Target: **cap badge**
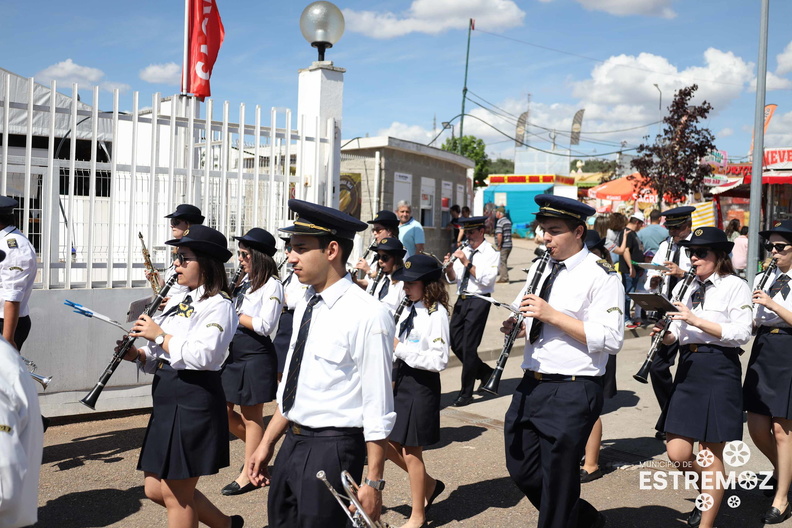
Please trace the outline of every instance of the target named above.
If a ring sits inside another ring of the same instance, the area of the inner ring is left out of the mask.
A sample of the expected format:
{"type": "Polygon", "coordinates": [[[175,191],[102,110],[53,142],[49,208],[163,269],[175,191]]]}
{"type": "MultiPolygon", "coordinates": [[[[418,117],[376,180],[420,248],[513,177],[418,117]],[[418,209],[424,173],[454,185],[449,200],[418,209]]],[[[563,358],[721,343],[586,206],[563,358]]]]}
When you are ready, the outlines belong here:
{"type": "Polygon", "coordinates": [[[389,241],[388,240],[387,238],[384,238],[380,240],[380,245],[385,244],[389,241]]]}
{"type": "Polygon", "coordinates": [[[404,266],[406,269],[410,269],[412,264],[412,262],[409,262],[409,261],[405,263],[404,266]]]}
{"type": "Polygon", "coordinates": [[[702,236],[704,232],[703,231],[702,229],[697,229],[694,233],[695,236],[702,236]]]}
{"type": "Polygon", "coordinates": [[[774,227],[780,227],[782,223],[781,221],[777,221],[774,223],[774,227]]]}

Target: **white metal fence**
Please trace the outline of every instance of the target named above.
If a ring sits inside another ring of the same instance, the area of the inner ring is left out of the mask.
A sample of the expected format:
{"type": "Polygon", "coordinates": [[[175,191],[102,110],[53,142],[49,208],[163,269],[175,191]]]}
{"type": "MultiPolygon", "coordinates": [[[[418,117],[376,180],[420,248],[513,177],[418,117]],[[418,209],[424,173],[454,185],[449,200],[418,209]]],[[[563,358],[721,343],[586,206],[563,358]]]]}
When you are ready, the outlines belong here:
{"type": "Polygon", "coordinates": [[[169,255],[162,243],[172,236],[165,216],[180,203],[193,203],[201,208],[208,224],[232,238],[255,226],[274,232],[288,222],[288,197],[306,198],[308,185],[326,189],[337,141],[333,120],[327,122],[328,137],[321,138],[304,136],[302,123],[295,129],[291,109],[272,108],[267,116],[258,105],[251,111],[242,103],[238,109],[238,123],[229,122],[230,104],[178,96],[163,99],[154,93],[149,107],[141,108],[139,92],[133,92],[126,112],[117,89],[112,96],[112,110],[102,112],[98,86],[92,88],[90,106],[78,100],[79,86],[73,84],[70,97],[58,93],[55,81],[49,88],[0,70],[0,141],[0,194],[19,198],[18,226],[33,243],[40,258],[39,288],[107,288],[143,285],[144,281],[138,232],[143,234],[156,265],[163,267],[169,255]],[[306,169],[304,177],[300,161],[310,148],[317,165],[306,169]]]}

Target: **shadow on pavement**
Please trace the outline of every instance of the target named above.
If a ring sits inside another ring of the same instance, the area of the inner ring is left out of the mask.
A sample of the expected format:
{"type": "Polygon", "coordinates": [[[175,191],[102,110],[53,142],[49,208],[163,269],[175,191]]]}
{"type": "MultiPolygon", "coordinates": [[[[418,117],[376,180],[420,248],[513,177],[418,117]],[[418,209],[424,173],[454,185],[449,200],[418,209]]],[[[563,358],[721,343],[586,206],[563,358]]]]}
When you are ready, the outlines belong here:
{"type": "MultiPolygon", "coordinates": [[[[443,500],[434,504],[429,515],[431,526],[441,526],[456,521],[467,520],[490,508],[498,508],[505,509],[515,507],[524,497],[509,477],[504,477],[460,486],[443,500]]],[[[391,509],[409,518],[411,511],[410,505],[401,505],[391,509]]]]}
{"type": "Polygon", "coordinates": [[[607,519],[606,527],[633,528],[649,528],[672,527],[676,526],[683,527],[687,527],[687,513],[683,514],[668,507],[656,505],[650,505],[634,508],[625,507],[605,510],[600,510],[607,519]]]}
{"type": "Polygon", "coordinates": [[[425,448],[424,451],[441,449],[455,442],[468,442],[482,435],[488,429],[484,427],[469,425],[465,425],[457,427],[442,427],[440,431],[440,436],[441,440],[437,443],[425,448]]]}
{"type": "MultiPolygon", "coordinates": [[[[605,399],[602,412],[603,415],[621,408],[634,407],[639,403],[640,399],[636,392],[629,390],[618,390],[615,396],[611,398],[605,399]]],[[[658,417],[659,415],[659,409],[658,411],[658,417]]]]}
{"type": "Polygon", "coordinates": [[[146,428],[134,428],[77,438],[67,443],[44,447],[42,464],[55,464],[62,471],[82,466],[86,460],[98,460],[111,463],[123,460],[122,453],[139,449],[142,444],[146,428]]]}
{"type": "Polygon", "coordinates": [[[137,486],[127,490],[109,489],[103,489],[72,493],[66,494],[48,502],[38,510],[39,521],[34,527],[41,528],[49,527],[68,528],[84,528],[105,527],[121,521],[139,511],[145,498],[143,486],[137,486]]]}

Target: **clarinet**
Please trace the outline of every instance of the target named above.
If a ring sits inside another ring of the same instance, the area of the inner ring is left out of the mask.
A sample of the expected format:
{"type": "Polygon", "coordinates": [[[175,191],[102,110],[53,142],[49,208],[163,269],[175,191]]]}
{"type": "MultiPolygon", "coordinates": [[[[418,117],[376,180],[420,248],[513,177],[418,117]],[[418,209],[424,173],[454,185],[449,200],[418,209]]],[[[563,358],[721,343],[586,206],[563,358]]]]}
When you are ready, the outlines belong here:
{"type": "Polygon", "coordinates": [[[379,283],[382,279],[384,274],[384,272],[382,268],[380,268],[377,275],[374,280],[372,284],[372,288],[370,294],[370,295],[374,296],[375,294],[376,289],[379,283]]]}
{"type": "MultiPolygon", "coordinates": [[[[671,260],[671,256],[673,243],[673,237],[669,236],[667,240],[668,245],[667,246],[666,257],[664,262],[667,262],[671,260]]],[[[670,276],[667,279],[670,287],[670,276]]],[[[668,295],[670,296],[672,292],[669,289],[668,295]]]]}
{"type": "MultiPolygon", "coordinates": [[[[662,342],[667,324],[671,321],[671,317],[667,315],[657,324],[662,328],[653,338],[650,349],[644,362],[638,372],[633,376],[635,380],[645,384],[648,383],[648,375],[651,364],[662,342]]],[[[696,266],[691,266],[690,270],[687,271],[683,279],[683,283],[676,296],[672,299],[672,303],[680,302],[683,297],[695,278],[696,266]]]]}
{"type": "MultiPolygon", "coordinates": [[[[102,391],[130,348],[131,348],[137,338],[127,335],[108,365],[93,389],[79,402],[95,411],[96,403],[102,391]]],[[[162,301],[167,295],[168,292],[179,276],[174,273],[165,284],[158,294],[146,307],[143,313],[151,317],[158,309],[162,301]]]]}
{"type": "Polygon", "coordinates": [[[232,299],[238,295],[241,290],[241,284],[237,286],[237,282],[238,282],[243,272],[242,266],[240,265],[233,276],[230,281],[230,287],[232,291],[232,296],[231,294],[232,299]]]}
{"type": "MultiPolygon", "coordinates": [[[[754,288],[754,291],[760,290],[761,291],[765,291],[766,286],[774,272],[777,267],[777,259],[773,258],[768,266],[765,270],[756,288],[754,288]]],[[[756,303],[754,303],[754,310],[757,309],[756,303]]]]}
{"type": "Polygon", "coordinates": [[[398,323],[400,317],[402,313],[406,307],[412,304],[412,301],[406,295],[396,310],[394,316],[394,323],[398,323]]]}
{"type": "MultiPolygon", "coordinates": [[[[442,270],[445,271],[445,269],[452,265],[459,258],[455,256],[452,256],[447,263],[443,264],[442,266],[442,270]]],[[[469,246],[469,242],[466,238],[458,247],[457,250],[461,250],[469,246]]]]}
{"type": "MultiPolygon", "coordinates": [[[[499,357],[495,368],[486,384],[480,389],[494,395],[498,394],[499,383],[512,348],[522,327],[524,317],[521,312],[517,314],[515,323],[511,331],[505,336],[503,349],[499,357]]],[[[549,252],[544,252],[538,262],[536,270],[526,291],[526,295],[534,294],[538,291],[539,285],[550,257],[549,252]]]]}

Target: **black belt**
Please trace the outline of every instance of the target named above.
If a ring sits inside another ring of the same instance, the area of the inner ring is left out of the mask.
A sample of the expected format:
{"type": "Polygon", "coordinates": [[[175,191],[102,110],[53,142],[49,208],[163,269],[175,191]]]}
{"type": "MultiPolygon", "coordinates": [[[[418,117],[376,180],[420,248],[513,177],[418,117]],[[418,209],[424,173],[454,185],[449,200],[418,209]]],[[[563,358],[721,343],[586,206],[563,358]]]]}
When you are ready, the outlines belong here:
{"type": "Polygon", "coordinates": [[[764,326],[760,326],[757,332],[757,335],[766,334],[775,334],[792,335],[792,328],[788,327],[780,327],[764,326]]]}
{"type": "Polygon", "coordinates": [[[683,350],[686,349],[694,353],[699,352],[703,352],[709,350],[714,350],[724,352],[731,352],[741,354],[745,351],[738,347],[727,347],[719,345],[711,344],[688,344],[681,347],[683,350]]]}
{"type": "Polygon", "coordinates": [[[524,374],[540,382],[565,382],[585,380],[596,381],[601,380],[602,376],[574,375],[552,374],[546,374],[528,370],[526,370],[524,374]]]}
{"type": "Polygon", "coordinates": [[[333,437],[344,436],[363,435],[363,429],[354,427],[330,427],[314,428],[298,424],[294,422],[289,422],[289,430],[296,435],[310,437],[333,437]]]}
{"type": "MultiPolygon", "coordinates": [[[[470,298],[472,299],[477,297],[471,295],[460,294],[458,298],[464,300],[470,298]]],[[[490,297],[492,295],[489,293],[479,293],[475,295],[486,297],[490,297]]]]}

